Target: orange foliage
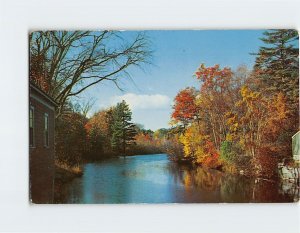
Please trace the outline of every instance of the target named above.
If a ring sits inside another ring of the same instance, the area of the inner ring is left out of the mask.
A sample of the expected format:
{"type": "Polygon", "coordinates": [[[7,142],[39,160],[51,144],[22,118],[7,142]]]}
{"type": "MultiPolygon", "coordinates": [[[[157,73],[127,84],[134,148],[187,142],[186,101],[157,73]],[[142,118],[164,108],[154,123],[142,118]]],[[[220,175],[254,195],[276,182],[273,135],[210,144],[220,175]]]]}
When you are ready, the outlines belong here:
{"type": "Polygon", "coordinates": [[[135,136],[136,143],[141,144],[149,144],[153,143],[153,139],[152,138],[149,134],[145,134],[141,132],[139,133],[135,136]]]}
{"type": "Polygon", "coordinates": [[[50,78],[49,76],[49,72],[45,64],[45,59],[46,61],[45,54],[36,55],[32,55],[32,53],[30,57],[29,77],[30,81],[32,82],[45,92],[47,93],[49,91],[51,84],[50,78]]]}
{"type": "Polygon", "coordinates": [[[218,152],[211,141],[207,141],[205,145],[205,148],[206,156],[203,161],[203,165],[207,167],[213,168],[217,168],[219,165],[220,167],[219,154],[218,152]]]}
{"type": "Polygon", "coordinates": [[[201,91],[204,91],[208,89],[216,89],[220,88],[221,90],[229,87],[229,83],[232,75],[232,73],[231,69],[226,67],[221,70],[218,64],[212,67],[205,67],[205,65],[201,64],[197,71],[195,73],[197,79],[203,82],[201,89],[201,91]]]}
{"type": "Polygon", "coordinates": [[[197,114],[197,108],[195,103],[196,93],[195,89],[191,88],[187,88],[183,90],[182,90],[176,95],[175,100],[174,111],[172,114],[172,118],[184,124],[185,124],[191,120],[194,119],[197,114]]]}
{"type": "Polygon", "coordinates": [[[179,141],[182,145],[184,154],[184,158],[188,158],[195,163],[212,168],[218,168],[221,164],[219,156],[222,143],[227,140],[232,145],[227,152],[230,156],[234,170],[242,168],[244,170],[248,168],[257,174],[266,177],[275,176],[277,169],[277,163],[280,159],[291,155],[290,137],[293,135],[291,130],[295,122],[293,114],[288,105],[287,97],[282,92],[272,93],[264,93],[260,83],[256,77],[260,75],[258,71],[249,74],[245,72],[239,76],[226,67],[222,69],[217,65],[210,67],[205,67],[203,63],[198,69],[195,74],[197,78],[201,83],[201,87],[199,91],[189,88],[183,90],[179,92],[175,99],[175,104],[172,118],[184,123],[184,129],[179,137],[179,141]],[[245,161],[247,161],[247,167],[244,168],[245,161]]]}

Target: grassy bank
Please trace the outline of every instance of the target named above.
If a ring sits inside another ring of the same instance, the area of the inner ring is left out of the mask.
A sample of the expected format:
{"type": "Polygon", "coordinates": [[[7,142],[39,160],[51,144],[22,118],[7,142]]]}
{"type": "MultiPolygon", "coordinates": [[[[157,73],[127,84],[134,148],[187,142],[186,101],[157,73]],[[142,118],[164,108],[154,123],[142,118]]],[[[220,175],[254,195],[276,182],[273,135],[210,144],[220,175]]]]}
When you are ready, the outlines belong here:
{"type": "Polygon", "coordinates": [[[74,178],[82,176],[83,174],[82,168],[79,166],[75,166],[71,167],[65,164],[57,163],[55,165],[55,171],[54,190],[54,203],[63,203],[65,202],[64,198],[66,197],[64,186],[69,182],[73,180],[74,178]]]}

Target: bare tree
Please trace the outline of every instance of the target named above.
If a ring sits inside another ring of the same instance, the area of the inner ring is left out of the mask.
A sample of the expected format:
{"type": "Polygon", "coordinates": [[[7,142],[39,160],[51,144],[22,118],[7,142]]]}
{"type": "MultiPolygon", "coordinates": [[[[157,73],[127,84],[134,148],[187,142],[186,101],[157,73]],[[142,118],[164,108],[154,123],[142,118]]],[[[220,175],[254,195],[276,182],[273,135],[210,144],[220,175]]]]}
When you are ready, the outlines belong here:
{"type": "Polygon", "coordinates": [[[42,88],[46,92],[55,99],[58,104],[57,118],[62,113],[63,107],[69,98],[78,95],[90,87],[99,83],[105,80],[112,81],[119,89],[118,80],[128,74],[128,68],[134,66],[139,66],[144,63],[148,63],[152,53],[149,49],[149,43],[144,33],[139,33],[129,42],[123,39],[118,32],[110,31],[100,31],[96,32],[86,31],[37,31],[30,34],[29,38],[30,46],[30,79],[42,88]]]}
{"type": "Polygon", "coordinates": [[[85,117],[88,117],[88,114],[92,112],[91,111],[96,101],[94,98],[91,98],[83,100],[76,102],[73,106],[72,104],[73,112],[78,112],[85,117]]]}

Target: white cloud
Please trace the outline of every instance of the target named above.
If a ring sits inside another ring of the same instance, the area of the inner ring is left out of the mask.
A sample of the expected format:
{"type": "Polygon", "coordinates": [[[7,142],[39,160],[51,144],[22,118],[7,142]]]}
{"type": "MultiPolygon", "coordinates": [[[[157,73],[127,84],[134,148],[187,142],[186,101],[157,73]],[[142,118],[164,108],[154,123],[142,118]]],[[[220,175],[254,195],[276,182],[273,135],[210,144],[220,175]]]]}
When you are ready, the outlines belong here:
{"type": "Polygon", "coordinates": [[[115,96],[111,98],[111,104],[115,104],[122,101],[123,100],[125,100],[132,110],[141,109],[162,109],[170,106],[171,105],[171,101],[169,97],[165,95],[158,94],[150,95],[140,95],[132,93],[128,93],[121,96],[115,96]]]}

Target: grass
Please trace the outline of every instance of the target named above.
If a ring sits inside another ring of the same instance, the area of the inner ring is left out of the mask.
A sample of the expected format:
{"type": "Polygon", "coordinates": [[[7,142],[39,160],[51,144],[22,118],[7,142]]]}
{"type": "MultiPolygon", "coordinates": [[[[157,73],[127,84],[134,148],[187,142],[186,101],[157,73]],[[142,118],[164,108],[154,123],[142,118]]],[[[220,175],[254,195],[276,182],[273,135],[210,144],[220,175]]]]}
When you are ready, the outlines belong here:
{"type": "Polygon", "coordinates": [[[83,173],[82,167],[79,165],[71,166],[65,163],[59,162],[56,161],[55,164],[57,168],[65,170],[66,172],[74,174],[76,176],[81,176],[83,173]]]}

